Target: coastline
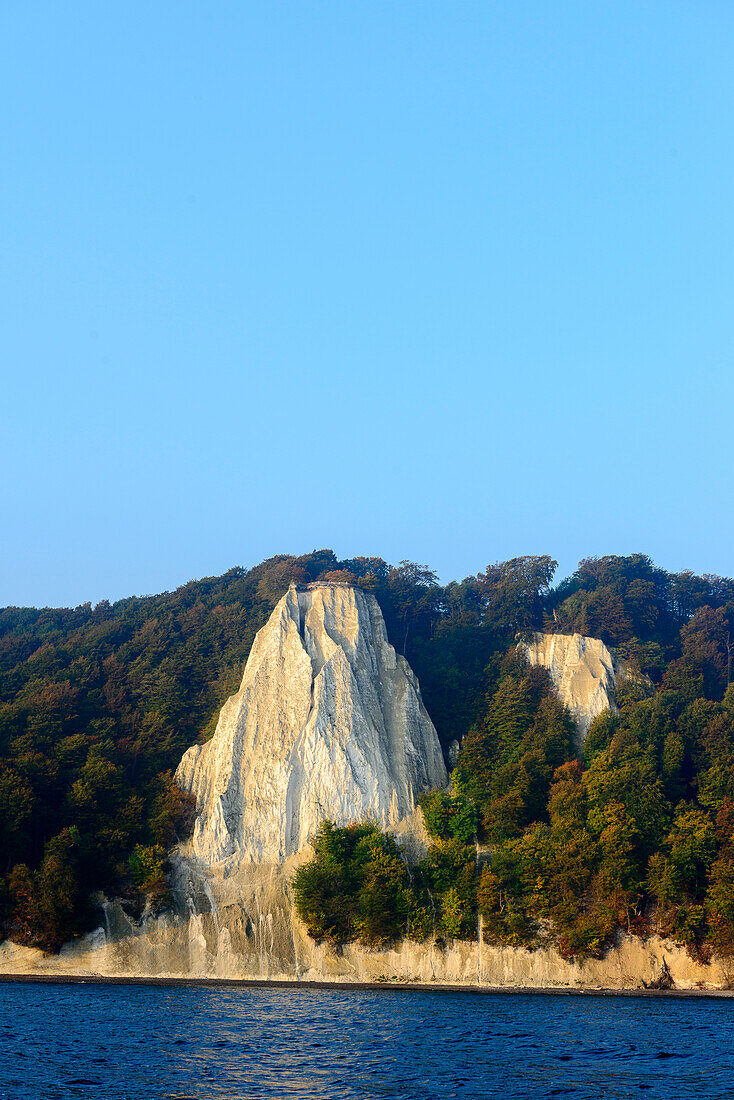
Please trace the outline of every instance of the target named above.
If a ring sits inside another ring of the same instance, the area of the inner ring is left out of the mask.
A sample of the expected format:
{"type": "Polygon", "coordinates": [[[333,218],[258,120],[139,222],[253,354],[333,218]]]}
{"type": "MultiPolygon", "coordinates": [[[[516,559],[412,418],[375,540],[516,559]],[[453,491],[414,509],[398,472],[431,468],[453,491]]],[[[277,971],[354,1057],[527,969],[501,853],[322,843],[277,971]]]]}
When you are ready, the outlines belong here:
{"type": "Polygon", "coordinates": [[[90,985],[221,988],[225,989],[252,988],[296,992],[301,991],[316,992],[325,991],[380,992],[460,993],[495,996],[513,996],[517,995],[687,999],[692,998],[734,999],[734,990],[696,989],[659,989],[579,987],[497,986],[442,983],[339,981],[173,977],[120,976],[28,973],[24,974],[0,974],[0,984],[90,985]]]}
{"type": "Polygon", "coordinates": [[[641,995],[661,991],[701,994],[727,994],[734,990],[734,961],[715,958],[705,965],[691,957],[681,945],[653,936],[645,940],[622,934],[601,959],[568,960],[551,945],[532,949],[459,940],[415,942],[405,940],[379,951],[348,942],[339,953],[309,939],[283,893],[282,875],[262,868],[244,883],[238,878],[211,882],[210,911],[185,915],[173,913],[132,925],[115,903],[105,905],[105,927],[64,945],[57,956],[6,941],[0,944],[0,980],[97,982],[278,988],[283,989],[358,989],[523,991],[633,993],[641,995]]]}

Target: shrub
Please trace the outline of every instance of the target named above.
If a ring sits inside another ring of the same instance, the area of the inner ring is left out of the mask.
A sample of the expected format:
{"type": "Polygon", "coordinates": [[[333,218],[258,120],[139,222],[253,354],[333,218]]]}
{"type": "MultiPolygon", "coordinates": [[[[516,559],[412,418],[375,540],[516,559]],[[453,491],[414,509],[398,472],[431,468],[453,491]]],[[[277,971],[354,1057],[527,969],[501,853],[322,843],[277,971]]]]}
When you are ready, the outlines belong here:
{"type": "MultiPolygon", "coordinates": [[[[383,946],[400,938],[405,932],[411,912],[409,875],[399,848],[393,837],[382,833],[375,824],[362,824],[338,828],[326,819],[322,824],[314,841],[314,858],[297,870],[293,883],[297,911],[312,937],[318,941],[326,939],[338,947],[353,938],[369,946],[383,946]]],[[[418,905],[415,916],[421,931],[425,923],[418,905]]]]}
{"type": "Polygon", "coordinates": [[[426,828],[430,835],[439,840],[453,839],[461,844],[469,844],[476,835],[476,809],[472,801],[460,795],[452,795],[440,790],[433,790],[419,800],[426,828]]]}

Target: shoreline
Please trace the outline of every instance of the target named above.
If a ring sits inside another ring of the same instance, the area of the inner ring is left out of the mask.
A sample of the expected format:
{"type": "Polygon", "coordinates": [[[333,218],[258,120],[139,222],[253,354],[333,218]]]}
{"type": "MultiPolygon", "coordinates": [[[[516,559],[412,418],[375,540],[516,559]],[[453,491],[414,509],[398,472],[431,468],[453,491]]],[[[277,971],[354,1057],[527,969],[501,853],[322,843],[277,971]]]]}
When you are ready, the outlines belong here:
{"type": "Polygon", "coordinates": [[[490,996],[513,996],[517,995],[645,998],[677,998],[734,999],[734,990],[670,989],[626,989],[583,987],[518,987],[453,984],[448,983],[366,982],[291,981],[287,980],[128,976],[110,977],[102,975],[46,974],[0,974],[0,984],[96,985],[170,987],[195,987],[233,989],[242,988],[297,992],[301,991],[316,992],[322,991],[456,993],[490,996]]]}

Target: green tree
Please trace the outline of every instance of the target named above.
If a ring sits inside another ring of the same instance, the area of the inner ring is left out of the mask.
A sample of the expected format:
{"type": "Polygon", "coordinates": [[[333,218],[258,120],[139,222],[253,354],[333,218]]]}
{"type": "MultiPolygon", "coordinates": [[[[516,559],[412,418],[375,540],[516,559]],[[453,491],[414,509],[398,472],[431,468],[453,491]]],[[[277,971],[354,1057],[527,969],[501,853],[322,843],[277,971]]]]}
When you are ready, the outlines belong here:
{"type": "Polygon", "coordinates": [[[701,898],[705,892],[710,868],[716,853],[716,837],[714,825],[708,813],[691,803],[682,803],[676,808],[671,829],[661,849],[653,854],[650,863],[650,890],[661,906],[666,907],[685,899],[694,900],[701,898]]]}
{"type": "Polygon", "coordinates": [[[421,797],[420,804],[426,828],[432,837],[445,840],[453,839],[465,845],[472,841],[476,833],[477,824],[476,811],[473,803],[468,799],[458,795],[454,795],[438,790],[434,790],[421,797]]]}
{"type": "Polygon", "coordinates": [[[710,883],[705,900],[705,910],[710,932],[710,941],[715,950],[726,957],[734,954],[734,801],[727,799],[722,804],[716,817],[716,829],[719,846],[717,857],[710,868],[709,879],[710,883]]]}
{"type": "Polygon", "coordinates": [[[488,565],[486,571],[478,576],[487,620],[506,633],[509,642],[517,632],[526,632],[541,627],[543,618],[544,600],[550,590],[550,584],[558,563],[546,555],[521,557],[488,565]]]}

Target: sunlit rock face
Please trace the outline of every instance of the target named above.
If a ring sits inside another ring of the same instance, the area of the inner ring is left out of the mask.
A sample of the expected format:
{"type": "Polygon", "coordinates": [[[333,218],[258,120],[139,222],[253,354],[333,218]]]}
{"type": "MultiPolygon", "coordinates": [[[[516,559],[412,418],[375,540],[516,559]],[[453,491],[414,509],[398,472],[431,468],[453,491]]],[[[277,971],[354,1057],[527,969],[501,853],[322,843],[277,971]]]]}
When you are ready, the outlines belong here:
{"type": "Polygon", "coordinates": [[[577,726],[579,743],[582,744],[594,719],[606,709],[616,713],[615,693],[616,679],[613,658],[607,646],[600,640],[579,635],[549,634],[537,633],[525,649],[529,662],[546,668],[560,700],[569,710],[577,726]]]}
{"type": "Polygon", "coordinates": [[[198,813],[192,843],[194,854],[211,865],[235,856],[254,862],[281,862],[306,846],[325,817],[340,825],[369,818],[384,826],[393,825],[413,811],[419,792],[448,782],[439,740],[423,704],[416,679],[408,664],[388,642],[381,612],[374,596],[347,585],[322,585],[299,591],[292,585],[255,639],[239,691],[225,703],[212,741],[186,751],[175,775],[180,786],[196,796],[198,813]]]}

